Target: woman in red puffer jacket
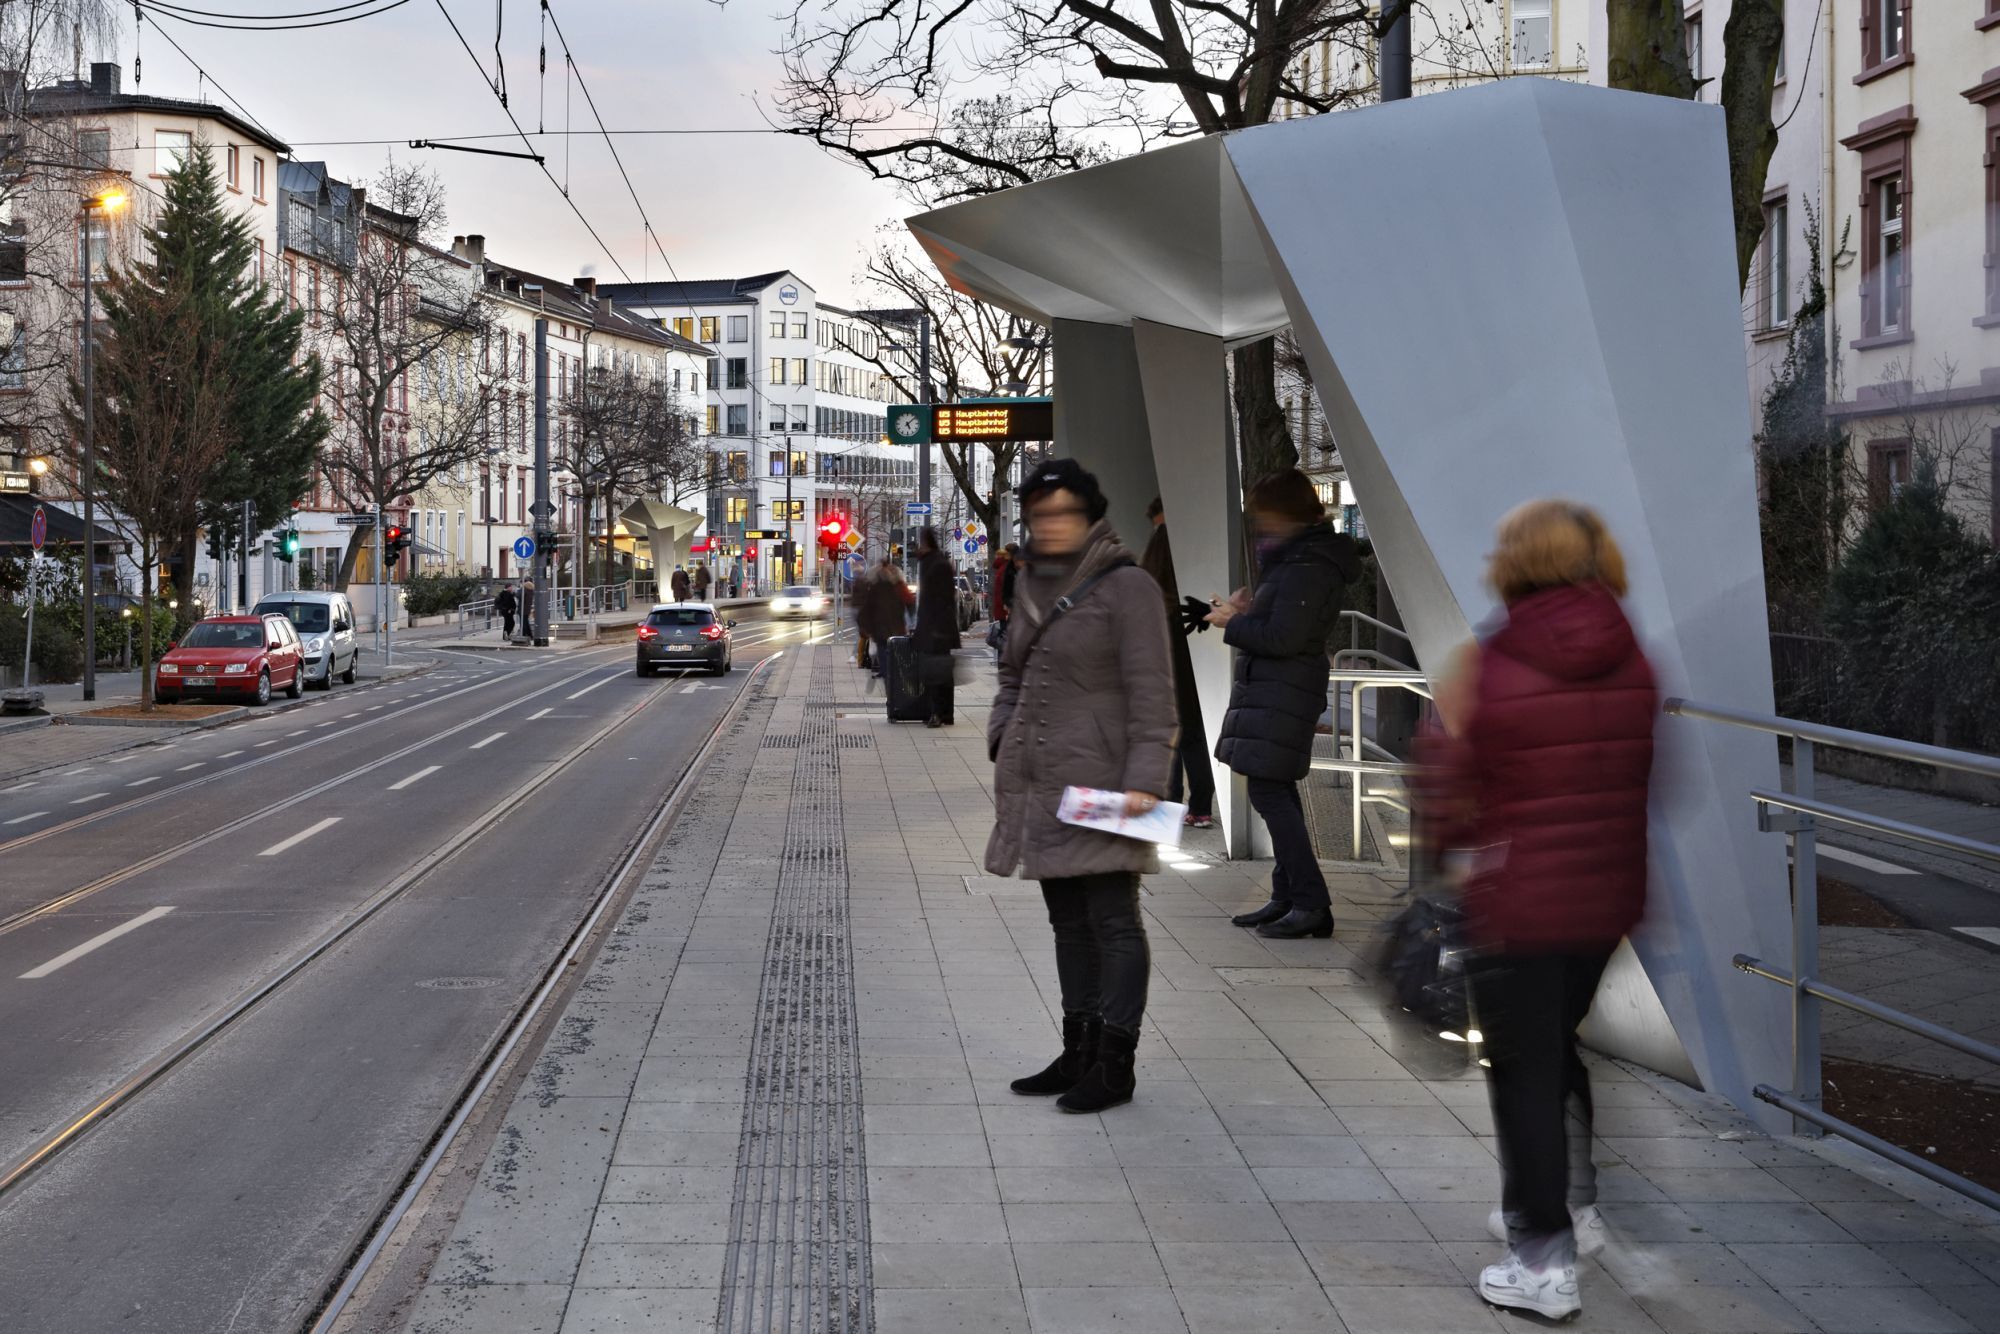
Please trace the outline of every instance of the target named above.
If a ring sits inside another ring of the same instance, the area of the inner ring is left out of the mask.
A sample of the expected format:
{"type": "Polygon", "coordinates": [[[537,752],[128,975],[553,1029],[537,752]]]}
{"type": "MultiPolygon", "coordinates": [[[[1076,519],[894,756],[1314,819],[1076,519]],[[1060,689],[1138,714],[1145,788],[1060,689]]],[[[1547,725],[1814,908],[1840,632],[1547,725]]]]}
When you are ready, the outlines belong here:
{"type": "Polygon", "coordinates": [[[1471,973],[1503,1172],[1502,1206],[1491,1227],[1512,1245],[1506,1260],[1483,1271],[1478,1287],[1489,1302],[1560,1318],[1580,1309],[1574,1259],[1602,1243],[1590,1154],[1591,1097],[1575,1038],[1611,953],[1644,913],[1647,878],[1647,816],[1657,698],[1654,676],[1618,600],[1627,590],[1622,555],[1595,512],[1564,501],[1536,501],[1504,518],[1487,577],[1507,609],[1504,625],[1461,657],[1438,691],[1438,710],[1452,737],[1440,743],[1445,844],[1470,855],[1464,903],[1470,934],[1482,952],[1471,973]]]}

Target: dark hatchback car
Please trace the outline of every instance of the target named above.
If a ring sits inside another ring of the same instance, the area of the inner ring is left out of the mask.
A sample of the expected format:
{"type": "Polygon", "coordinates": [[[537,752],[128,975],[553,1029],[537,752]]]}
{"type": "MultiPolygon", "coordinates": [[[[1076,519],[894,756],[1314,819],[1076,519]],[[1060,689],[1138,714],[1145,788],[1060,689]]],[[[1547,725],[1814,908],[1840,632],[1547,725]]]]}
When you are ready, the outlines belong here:
{"type": "Polygon", "coordinates": [[[719,619],[712,604],[686,602],[656,605],[637,628],[637,674],[643,678],[662,668],[670,670],[704,668],[714,674],[724,674],[732,668],[731,630],[735,622],[719,619]]]}

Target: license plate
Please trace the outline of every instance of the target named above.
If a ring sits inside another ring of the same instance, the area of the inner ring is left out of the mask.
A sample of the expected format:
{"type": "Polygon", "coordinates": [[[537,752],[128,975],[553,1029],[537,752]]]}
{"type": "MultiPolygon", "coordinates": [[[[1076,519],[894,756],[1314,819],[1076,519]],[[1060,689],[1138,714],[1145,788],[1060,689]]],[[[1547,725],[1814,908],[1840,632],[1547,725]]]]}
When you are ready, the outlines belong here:
{"type": "Polygon", "coordinates": [[[199,677],[185,678],[182,683],[185,688],[210,688],[216,684],[213,679],[199,677]]]}
{"type": "Polygon", "coordinates": [[[694,651],[693,646],[684,644],[670,644],[666,646],[669,653],[686,653],[694,651]]]}

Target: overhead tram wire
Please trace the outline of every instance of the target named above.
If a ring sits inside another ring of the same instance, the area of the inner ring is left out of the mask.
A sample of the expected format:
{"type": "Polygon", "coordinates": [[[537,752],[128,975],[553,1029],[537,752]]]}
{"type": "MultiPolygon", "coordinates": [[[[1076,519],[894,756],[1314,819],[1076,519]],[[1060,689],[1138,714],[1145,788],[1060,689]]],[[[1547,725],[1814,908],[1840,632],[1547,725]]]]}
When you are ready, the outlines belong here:
{"type": "MultiPolygon", "coordinates": [[[[274,144],[285,143],[250,112],[248,108],[225,88],[189,54],[171,34],[156,19],[153,24],[154,28],[182,57],[236,109],[253,128],[262,133],[274,144]]],[[[135,3],[135,13],[140,9],[135,3]]]]}
{"type": "MultiPolygon", "coordinates": [[[[273,16],[268,20],[225,22],[214,19],[193,17],[174,6],[162,4],[155,0],[136,0],[135,9],[154,11],[156,25],[160,16],[191,25],[219,29],[259,32],[286,32],[328,27],[365,20],[401,7],[410,0],[363,0],[380,6],[366,12],[308,22],[277,21],[283,16],[273,16]]],[[[224,17],[251,20],[253,16],[231,15],[224,17]]],[[[306,17],[302,13],[292,18],[306,17]]]]}
{"type": "Polygon", "coordinates": [[[383,2],[381,0],[352,0],[348,3],[317,10],[300,11],[292,14],[252,15],[226,11],[208,10],[164,0],[143,0],[147,7],[178,11],[202,17],[275,22],[318,17],[326,15],[347,12],[383,2]]]}

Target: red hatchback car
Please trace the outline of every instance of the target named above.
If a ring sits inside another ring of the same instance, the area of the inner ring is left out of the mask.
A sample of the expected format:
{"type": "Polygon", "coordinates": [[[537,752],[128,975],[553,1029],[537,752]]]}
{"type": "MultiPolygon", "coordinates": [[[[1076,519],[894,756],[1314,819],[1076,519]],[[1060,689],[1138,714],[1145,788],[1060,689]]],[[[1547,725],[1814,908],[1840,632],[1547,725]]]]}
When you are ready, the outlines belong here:
{"type": "Polygon", "coordinates": [[[222,696],[246,697],[258,704],[268,703],[274,688],[284,689],[292,699],[301,696],[303,651],[295,629],[285,616],[273,614],[208,617],[190,628],[186,636],[161,659],[155,675],[155,698],[163,703],[222,696]]]}

